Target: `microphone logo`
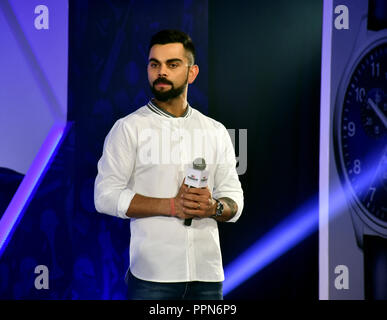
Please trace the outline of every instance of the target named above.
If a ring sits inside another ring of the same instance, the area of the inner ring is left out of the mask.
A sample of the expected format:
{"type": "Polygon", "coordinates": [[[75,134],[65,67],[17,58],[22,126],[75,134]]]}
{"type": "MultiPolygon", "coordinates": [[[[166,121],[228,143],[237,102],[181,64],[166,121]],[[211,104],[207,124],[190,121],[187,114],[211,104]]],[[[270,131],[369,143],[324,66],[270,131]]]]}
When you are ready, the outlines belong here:
{"type": "Polygon", "coordinates": [[[188,179],[195,181],[199,181],[198,180],[195,175],[192,174],[188,176],[188,179]]]}

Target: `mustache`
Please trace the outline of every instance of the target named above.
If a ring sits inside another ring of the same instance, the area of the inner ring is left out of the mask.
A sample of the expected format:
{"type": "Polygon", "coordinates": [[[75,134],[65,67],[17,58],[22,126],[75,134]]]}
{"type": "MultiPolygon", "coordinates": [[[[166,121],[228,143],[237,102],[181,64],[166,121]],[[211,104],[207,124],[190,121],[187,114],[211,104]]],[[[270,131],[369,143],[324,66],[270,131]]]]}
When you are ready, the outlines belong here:
{"type": "Polygon", "coordinates": [[[153,83],[153,87],[154,86],[158,84],[168,84],[173,86],[173,83],[170,81],[164,78],[160,78],[156,79],[153,83]]]}

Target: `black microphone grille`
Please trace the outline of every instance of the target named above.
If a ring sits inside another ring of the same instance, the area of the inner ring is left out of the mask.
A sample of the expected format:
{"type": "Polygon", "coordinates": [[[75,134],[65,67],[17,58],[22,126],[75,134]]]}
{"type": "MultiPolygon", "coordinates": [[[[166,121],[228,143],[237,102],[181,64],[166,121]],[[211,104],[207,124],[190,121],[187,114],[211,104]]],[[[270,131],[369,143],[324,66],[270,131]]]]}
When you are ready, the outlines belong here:
{"type": "Polygon", "coordinates": [[[205,158],[196,158],[193,162],[193,168],[197,170],[204,170],[206,167],[206,163],[204,159],[205,158]]]}

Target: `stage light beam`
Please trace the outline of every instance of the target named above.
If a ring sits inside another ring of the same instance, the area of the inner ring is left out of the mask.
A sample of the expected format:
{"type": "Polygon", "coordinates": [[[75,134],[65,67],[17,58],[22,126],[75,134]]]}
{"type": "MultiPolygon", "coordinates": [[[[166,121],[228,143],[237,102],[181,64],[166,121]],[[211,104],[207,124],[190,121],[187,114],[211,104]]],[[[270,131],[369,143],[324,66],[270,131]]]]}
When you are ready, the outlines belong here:
{"type": "Polygon", "coordinates": [[[70,127],[60,123],[54,124],[30,167],[17,190],[15,194],[3,215],[0,221],[0,259],[11,238],[13,233],[17,226],[34,193],[42,179],[54,157],[55,153],[69,128],[70,127]]]}

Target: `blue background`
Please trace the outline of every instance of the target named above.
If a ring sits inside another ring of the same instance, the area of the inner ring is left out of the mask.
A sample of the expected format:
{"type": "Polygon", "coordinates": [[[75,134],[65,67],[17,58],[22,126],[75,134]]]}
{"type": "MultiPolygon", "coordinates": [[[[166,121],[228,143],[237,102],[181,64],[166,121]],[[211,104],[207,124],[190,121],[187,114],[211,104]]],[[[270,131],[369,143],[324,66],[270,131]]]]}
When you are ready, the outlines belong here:
{"type": "MultiPolygon", "coordinates": [[[[189,101],[192,106],[220,121],[228,128],[248,128],[248,171],[240,177],[245,194],[245,207],[243,215],[236,224],[219,224],[224,265],[228,264],[253,243],[318,192],[318,141],[322,3],[308,0],[271,2],[265,1],[177,1],[70,1],[68,120],[72,125],[6,250],[0,260],[0,299],[125,299],[126,289],[123,279],[128,265],[129,221],[96,213],[93,202],[93,187],[104,139],[114,122],[146,103],[151,96],[146,75],[147,49],[150,36],[162,28],[178,28],[190,34],[196,46],[200,73],[194,85],[189,87],[189,101]],[[50,271],[50,290],[36,290],[34,286],[34,267],[40,264],[47,265],[50,271]]],[[[317,230],[313,235],[230,293],[226,298],[245,299],[264,299],[288,298],[318,299],[318,248],[317,230]]]]}

